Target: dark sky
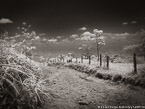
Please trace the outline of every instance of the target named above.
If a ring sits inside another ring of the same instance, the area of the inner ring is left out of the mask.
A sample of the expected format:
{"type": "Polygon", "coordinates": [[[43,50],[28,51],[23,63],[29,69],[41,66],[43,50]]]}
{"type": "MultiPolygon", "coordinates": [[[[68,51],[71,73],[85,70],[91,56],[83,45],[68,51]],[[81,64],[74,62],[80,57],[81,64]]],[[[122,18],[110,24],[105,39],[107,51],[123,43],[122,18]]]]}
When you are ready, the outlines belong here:
{"type": "Polygon", "coordinates": [[[92,31],[92,29],[96,28],[104,30],[104,32],[120,33],[123,32],[135,32],[142,28],[144,28],[145,24],[145,5],[144,0],[90,0],[5,0],[1,0],[0,3],[0,19],[3,18],[7,18],[13,21],[15,23],[11,24],[0,25],[0,26],[4,26],[5,28],[13,30],[13,33],[15,30],[13,29],[20,25],[23,21],[28,22],[26,23],[31,24],[34,30],[39,33],[45,33],[49,35],[69,35],[78,32],[78,28],[85,27],[92,31]],[[132,21],[136,21],[136,23],[131,23],[132,21]],[[127,24],[122,24],[123,22],[127,22],[127,24]]]}

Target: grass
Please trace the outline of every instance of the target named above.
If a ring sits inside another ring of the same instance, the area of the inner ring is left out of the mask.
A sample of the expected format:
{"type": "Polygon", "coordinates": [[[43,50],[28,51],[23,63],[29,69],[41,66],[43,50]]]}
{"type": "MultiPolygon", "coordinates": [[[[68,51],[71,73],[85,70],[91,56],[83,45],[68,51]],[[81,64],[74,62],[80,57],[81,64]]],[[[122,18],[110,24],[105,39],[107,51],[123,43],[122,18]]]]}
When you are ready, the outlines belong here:
{"type": "Polygon", "coordinates": [[[48,90],[45,85],[45,79],[41,77],[43,77],[42,71],[34,62],[29,59],[24,55],[16,53],[15,50],[11,49],[9,49],[9,53],[6,48],[1,56],[0,54],[0,109],[37,109],[43,106],[43,104],[47,99],[51,98],[51,97],[48,92],[48,90]]]}
{"type": "MultiPolygon", "coordinates": [[[[109,71],[106,67],[106,63],[103,62],[106,61],[106,59],[103,59],[103,61],[102,65],[100,68],[100,63],[95,59],[91,60],[91,64],[89,64],[89,60],[87,59],[83,59],[83,63],[81,63],[81,59],[79,58],[77,58],[77,63],[75,58],[72,59],[72,64],[65,64],[65,66],[66,66],[79,71],[85,73],[89,74],[89,75],[93,74],[98,78],[104,79],[106,80],[110,80],[115,82],[120,81],[124,83],[127,83],[135,85],[139,85],[143,87],[144,82],[145,84],[143,76],[145,71],[144,69],[145,65],[145,61],[144,61],[143,57],[137,57],[137,63],[138,73],[136,74],[134,74],[133,70],[133,58],[132,56],[128,56],[124,55],[119,58],[122,61],[118,63],[109,63],[109,71]]],[[[52,65],[63,65],[65,63],[61,64],[58,62],[52,65]]],[[[49,64],[51,65],[53,64],[49,64]]],[[[66,60],[65,61],[66,63],[66,60]]]]}
{"type": "Polygon", "coordinates": [[[86,73],[90,75],[91,74],[95,75],[95,77],[106,80],[110,80],[114,82],[120,82],[118,81],[125,83],[139,86],[144,87],[145,87],[145,64],[138,64],[138,72],[136,73],[133,72],[133,64],[131,63],[110,63],[109,71],[107,68],[106,70],[106,66],[98,67],[100,66],[95,66],[94,64],[90,65],[86,64],[87,63],[81,64],[83,63],[79,64],[81,63],[75,64],[77,63],[72,63],[70,64],[66,64],[66,67],[68,67],[84,73],[86,73]]]}

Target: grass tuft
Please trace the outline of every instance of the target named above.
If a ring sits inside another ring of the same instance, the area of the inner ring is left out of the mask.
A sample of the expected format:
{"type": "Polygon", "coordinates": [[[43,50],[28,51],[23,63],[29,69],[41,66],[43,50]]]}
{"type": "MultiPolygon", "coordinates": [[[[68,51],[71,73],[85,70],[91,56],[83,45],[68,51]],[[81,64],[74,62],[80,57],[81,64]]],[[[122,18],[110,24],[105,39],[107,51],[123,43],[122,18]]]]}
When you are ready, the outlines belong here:
{"type": "Polygon", "coordinates": [[[31,62],[27,60],[26,60],[25,56],[22,57],[13,51],[14,52],[4,52],[4,54],[2,55],[0,55],[0,109],[38,109],[38,107],[42,107],[44,102],[51,97],[47,91],[44,80],[42,80],[42,73],[41,69],[40,69],[31,62]]]}

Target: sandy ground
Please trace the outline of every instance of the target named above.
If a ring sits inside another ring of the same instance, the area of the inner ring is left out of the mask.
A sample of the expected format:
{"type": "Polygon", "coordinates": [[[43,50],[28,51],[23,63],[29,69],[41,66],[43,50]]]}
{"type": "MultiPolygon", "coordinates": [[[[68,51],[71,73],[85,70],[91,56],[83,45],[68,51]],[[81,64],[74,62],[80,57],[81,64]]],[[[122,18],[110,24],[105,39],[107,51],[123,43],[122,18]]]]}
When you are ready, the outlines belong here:
{"type": "Polygon", "coordinates": [[[96,109],[100,108],[97,106],[139,106],[144,105],[145,107],[145,89],[138,87],[129,85],[125,85],[121,83],[114,83],[110,81],[106,80],[102,80],[91,76],[87,76],[87,74],[82,73],[68,68],[62,67],[51,67],[49,66],[42,69],[45,71],[46,77],[48,76],[49,80],[48,85],[47,85],[50,90],[50,94],[51,94],[53,99],[51,99],[45,104],[45,108],[43,109],[96,109]],[[49,70],[49,72],[46,71],[49,70]]]}

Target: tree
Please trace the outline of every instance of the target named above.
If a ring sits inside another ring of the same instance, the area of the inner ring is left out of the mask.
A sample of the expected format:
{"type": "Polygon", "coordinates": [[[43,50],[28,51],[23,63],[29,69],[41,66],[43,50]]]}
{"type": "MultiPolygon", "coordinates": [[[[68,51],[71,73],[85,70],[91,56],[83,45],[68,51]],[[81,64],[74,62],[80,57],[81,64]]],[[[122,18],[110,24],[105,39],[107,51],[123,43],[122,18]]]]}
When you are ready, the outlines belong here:
{"type": "Polygon", "coordinates": [[[105,43],[105,39],[104,36],[102,36],[103,31],[102,30],[94,29],[93,32],[95,33],[91,33],[88,31],[84,32],[81,36],[80,40],[89,41],[94,41],[96,45],[97,53],[98,60],[99,62],[100,51],[103,45],[104,47],[105,43]]]}
{"type": "Polygon", "coordinates": [[[100,54],[100,50],[103,45],[105,45],[105,41],[104,36],[102,36],[103,31],[101,30],[95,29],[93,30],[95,35],[94,41],[95,39],[97,50],[97,54],[98,60],[99,62],[100,54]]]}
{"type": "Polygon", "coordinates": [[[36,49],[34,42],[40,41],[40,37],[36,35],[35,31],[30,31],[31,25],[27,25],[26,21],[25,23],[24,21],[22,24],[22,27],[17,27],[18,31],[13,37],[5,38],[6,40],[11,42],[11,47],[15,49],[17,52],[22,52],[20,53],[25,54],[26,58],[28,57],[31,58],[33,57],[33,55],[32,51],[35,49],[36,49]]]}

